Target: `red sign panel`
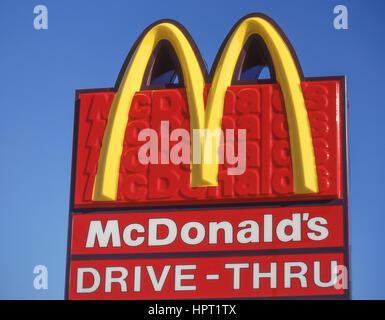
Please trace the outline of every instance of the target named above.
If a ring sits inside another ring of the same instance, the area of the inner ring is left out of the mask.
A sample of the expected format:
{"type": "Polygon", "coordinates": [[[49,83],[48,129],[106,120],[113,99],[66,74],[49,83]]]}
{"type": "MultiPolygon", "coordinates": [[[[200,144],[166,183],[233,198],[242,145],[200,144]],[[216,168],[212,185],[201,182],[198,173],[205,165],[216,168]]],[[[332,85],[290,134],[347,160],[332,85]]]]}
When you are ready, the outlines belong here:
{"type": "Polygon", "coordinates": [[[251,256],[195,258],[150,259],[71,261],[69,299],[187,299],[226,298],[273,297],[296,296],[345,295],[343,273],[337,270],[339,265],[344,265],[344,255],[340,253],[322,254],[257,256],[251,256]]]}
{"type": "MultiPolygon", "coordinates": [[[[222,121],[222,130],[242,128],[246,130],[246,171],[240,175],[229,175],[227,170],[235,165],[229,164],[225,156],[223,164],[219,164],[219,183],[217,187],[206,187],[194,188],[190,187],[190,164],[141,164],[138,159],[139,149],[148,141],[138,141],[138,133],[143,129],[150,128],[158,132],[159,146],[164,135],[160,129],[162,121],[169,121],[169,134],[166,138],[171,152],[178,141],[169,141],[173,131],[180,128],[190,131],[188,105],[185,89],[176,89],[144,91],[138,93],[134,96],[126,129],[119,173],[119,183],[116,202],[92,202],[92,194],[103,137],[114,93],[106,92],[80,93],[79,98],[79,122],[76,167],[75,198],[74,203],[75,207],[131,206],[243,202],[258,201],[273,201],[311,199],[329,199],[342,198],[342,169],[341,122],[339,111],[336,107],[336,103],[340,98],[340,80],[332,81],[311,81],[302,83],[303,91],[311,128],[318,176],[319,194],[297,195],[293,193],[292,167],[287,119],[282,96],[277,84],[232,86],[227,90],[222,121]]],[[[235,147],[227,142],[223,151],[235,147]]]]}
{"type": "Polygon", "coordinates": [[[168,211],[160,212],[79,214],[73,215],[72,254],[114,254],[172,252],[226,251],[303,248],[336,247],[344,247],[343,212],[343,206],[323,206],[313,207],[304,207],[235,209],[210,210],[168,211]]]}

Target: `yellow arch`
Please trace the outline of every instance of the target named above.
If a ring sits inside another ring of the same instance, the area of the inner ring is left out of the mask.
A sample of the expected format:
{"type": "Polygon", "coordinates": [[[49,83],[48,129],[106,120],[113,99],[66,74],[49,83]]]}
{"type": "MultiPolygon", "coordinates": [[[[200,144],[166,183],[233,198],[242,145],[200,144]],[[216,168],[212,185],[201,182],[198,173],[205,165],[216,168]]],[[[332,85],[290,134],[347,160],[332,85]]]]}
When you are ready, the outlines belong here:
{"type": "MultiPolygon", "coordinates": [[[[286,43],[279,33],[271,23],[260,17],[252,17],[244,20],[234,31],[226,45],[215,71],[211,88],[208,96],[205,119],[205,127],[212,131],[221,127],[221,121],[223,114],[224,99],[227,88],[230,86],[237,61],[244,44],[251,35],[258,34],[263,38],[271,55],[275,69],[277,80],[281,87],[285,103],[289,129],[291,154],[294,183],[294,193],[301,194],[318,192],[318,181],[310,125],[301,87],[301,81],[296,64],[286,43]]],[[[214,164],[202,164],[202,176],[212,185],[217,185],[218,166],[214,164]]]]}
{"type": "MultiPolygon", "coordinates": [[[[187,94],[190,117],[190,127],[191,133],[194,128],[203,128],[204,124],[204,108],[203,93],[205,82],[200,65],[194,51],[189,42],[183,33],[176,25],[167,22],[156,25],[146,33],[137,48],[126,69],[118,90],[115,96],[112,104],[105,131],[99,158],[98,167],[94,185],[93,196],[93,201],[116,201],[118,185],[120,162],[123,146],[124,135],[132,99],[135,93],[140,90],[144,73],[150,57],[157,44],[162,40],[168,40],[173,47],[179,59],[183,74],[187,94]]],[[[199,171],[200,167],[192,164],[191,169],[192,173],[191,176],[199,177],[200,173],[194,174],[199,171]]]]}
{"type": "MultiPolygon", "coordinates": [[[[174,48],[181,65],[186,89],[189,108],[191,137],[194,129],[203,129],[216,130],[221,128],[221,121],[223,114],[224,99],[227,88],[231,85],[231,80],[241,49],[248,38],[253,34],[259,34],[264,40],[270,52],[275,67],[277,80],[281,86],[284,97],[289,127],[295,193],[313,193],[318,192],[318,183],[312,139],[309,122],[300,83],[300,79],[296,65],[288,47],[280,35],[268,21],[260,17],[253,17],[245,20],[238,26],[227,43],[215,72],[212,85],[208,96],[206,112],[204,107],[203,94],[205,83],[204,77],[195,53],[182,31],[175,25],[167,22],[156,25],[146,33],[137,48],[126,69],[118,90],[114,98],[105,131],[99,158],[97,173],[95,179],[93,194],[93,201],[115,201],[117,196],[120,162],[126,125],[133,96],[140,89],[145,70],[151,55],[157,44],[162,40],[168,40],[174,48]]],[[[217,186],[218,166],[215,162],[207,165],[203,160],[201,165],[191,164],[191,186],[217,186]]],[[[204,146],[202,146],[202,159],[204,159],[204,146]]],[[[214,143],[213,150],[215,154],[217,148],[214,143]]]]}

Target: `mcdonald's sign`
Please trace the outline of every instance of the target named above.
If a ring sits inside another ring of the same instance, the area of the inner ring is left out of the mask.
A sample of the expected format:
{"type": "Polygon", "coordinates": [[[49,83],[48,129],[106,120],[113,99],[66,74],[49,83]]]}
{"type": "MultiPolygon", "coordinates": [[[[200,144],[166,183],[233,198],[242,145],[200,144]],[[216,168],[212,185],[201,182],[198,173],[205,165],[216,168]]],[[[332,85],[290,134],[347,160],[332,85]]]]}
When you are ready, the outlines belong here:
{"type": "Polygon", "coordinates": [[[271,18],[259,13],[246,15],[235,24],[221,45],[210,72],[206,68],[197,46],[185,28],[174,20],[160,20],[147,27],[135,42],[124,63],[113,88],[76,90],[66,285],[66,299],[164,299],[329,297],[350,299],[346,120],[347,102],[344,76],[308,78],[304,76],[294,49],[280,28],[271,18]]]}

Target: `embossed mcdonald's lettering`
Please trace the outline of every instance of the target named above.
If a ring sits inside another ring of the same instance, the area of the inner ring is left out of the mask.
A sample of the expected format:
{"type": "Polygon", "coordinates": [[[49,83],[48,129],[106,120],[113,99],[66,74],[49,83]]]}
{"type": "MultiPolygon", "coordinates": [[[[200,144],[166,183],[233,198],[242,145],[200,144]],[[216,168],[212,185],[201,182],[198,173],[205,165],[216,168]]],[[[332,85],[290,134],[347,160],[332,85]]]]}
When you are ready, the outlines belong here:
{"type": "MultiPolygon", "coordinates": [[[[282,31],[272,19],[262,14],[250,14],[238,20],[220,47],[209,74],[196,44],[185,28],[174,20],[161,20],[147,27],[134,44],[123,65],[114,88],[80,90],[76,92],[75,123],[70,210],[66,297],[73,299],[95,298],[152,299],[154,292],[162,292],[165,298],[189,298],[195,284],[230,277],[225,271],[207,279],[209,264],[205,259],[224,263],[234,274],[247,264],[255,267],[262,256],[275,256],[278,264],[275,281],[283,281],[281,286],[259,288],[255,285],[243,290],[242,297],[324,296],[350,298],[350,287],[335,287],[333,267],[337,262],[349,271],[348,207],[347,196],[346,98],[345,76],[305,78],[293,47],[282,31]],[[145,277],[142,266],[160,257],[172,259],[164,271],[146,268],[149,282],[140,286],[140,273],[145,277]],[[291,274],[285,263],[293,253],[302,259],[296,267],[313,269],[306,277],[291,274]],[[153,280],[165,272],[164,288],[160,290],[153,280]],[[112,258],[116,263],[122,267],[112,270],[109,266],[112,258]],[[287,277],[301,282],[288,287],[287,277]],[[170,287],[167,281],[179,283],[179,289],[170,287]],[[190,263],[195,256],[199,261],[193,269],[190,263]],[[304,286],[313,275],[314,284],[304,286]],[[120,272],[119,278],[113,278],[112,271],[120,272]],[[130,278],[130,268],[134,269],[135,279],[130,278]],[[137,266],[134,262],[136,254],[140,254],[137,266]],[[182,269],[190,274],[186,277],[182,275],[182,269]],[[234,267],[232,260],[243,265],[234,267]]],[[[213,288],[195,293],[201,298],[232,297],[239,283],[216,294],[213,288]]],[[[246,278],[241,281],[247,288],[246,278]]]]}

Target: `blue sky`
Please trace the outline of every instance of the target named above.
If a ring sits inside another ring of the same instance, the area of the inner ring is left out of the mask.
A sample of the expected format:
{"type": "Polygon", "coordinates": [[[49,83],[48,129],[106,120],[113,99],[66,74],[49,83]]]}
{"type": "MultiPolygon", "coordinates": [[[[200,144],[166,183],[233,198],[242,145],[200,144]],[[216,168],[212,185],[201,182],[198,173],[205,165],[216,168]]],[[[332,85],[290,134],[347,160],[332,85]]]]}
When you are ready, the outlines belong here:
{"type": "Polygon", "coordinates": [[[90,1],[24,0],[20,1],[2,0],[0,5],[0,198],[1,229],[0,234],[0,299],[62,299],[64,294],[70,173],[75,89],[107,87],[113,86],[121,66],[132,44],[146,26],[161,18],[172,18],[182,23],[192,35],[209,67],[222,41],[233,24],[241,17],[251,12],[263,12],[276,20],[293,44],[303,68],[305,76],[317,76],[346,75],[349,104],[350,196],[350,224],[352,252],[352,291],[354,299],[385,299],[384,244],[385,213],[383,207],[383,192],[385,155],[384,146],[385,107],[381,92],[385,86],[384,73],[384,40],[385,21],[383,17],[385,6],[384,1],[311,1],[301,0],[281,1],[273,0],[153,1],[90,1]],[[48,290],[35,290],[33,286],[33,267],[39,263],[48,267],[48,290]],[[333,7],[343,3],[348,9],[348,30],[336,30],[333,26],[333,7]],[[34,7],[40,3],[48,7],[48,30],[35,30],[33,26],[34,7]]]}

